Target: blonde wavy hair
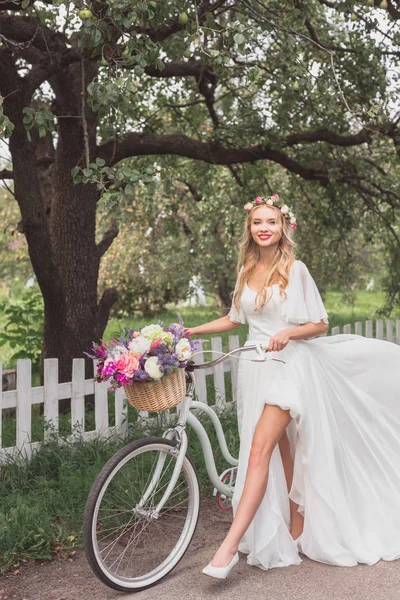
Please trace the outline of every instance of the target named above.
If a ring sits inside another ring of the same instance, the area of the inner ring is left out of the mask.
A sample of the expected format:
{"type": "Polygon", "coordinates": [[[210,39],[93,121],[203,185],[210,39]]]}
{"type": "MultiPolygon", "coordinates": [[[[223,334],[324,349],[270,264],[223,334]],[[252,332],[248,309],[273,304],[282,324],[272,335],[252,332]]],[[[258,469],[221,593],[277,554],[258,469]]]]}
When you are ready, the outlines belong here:
{"type": "MultiPolygon", "coordinates": [[[[259,310],[269,301],[272,296],[271,284],[279,284],[280,293],[287,297],[285,290],[289,281],[289,274],[291,265],[296,258],[294,250],[296,246],[293,237],[294,231],[287,220],[281,212],[279,208],[272,206],[267,206],[276,212],[277,219],[282,223],[282,235],[278,245],[278,250],[274,258],[271,268],[266,274],[261,291],[257,293],[255,311],[259,310]]],[[[234,305],[239,312],[240,309],[240,298],[244,287],[251,275],[260,258],[260,252],[258,244],[254,240],[251,233],[251,224],[255,210],[260,207],[255,205],[248,213],[244,226],[244,231],[239,240],[239,255],[236,269],[238,278],[236,291],[233,296],[233,301],[234,305]]]]}

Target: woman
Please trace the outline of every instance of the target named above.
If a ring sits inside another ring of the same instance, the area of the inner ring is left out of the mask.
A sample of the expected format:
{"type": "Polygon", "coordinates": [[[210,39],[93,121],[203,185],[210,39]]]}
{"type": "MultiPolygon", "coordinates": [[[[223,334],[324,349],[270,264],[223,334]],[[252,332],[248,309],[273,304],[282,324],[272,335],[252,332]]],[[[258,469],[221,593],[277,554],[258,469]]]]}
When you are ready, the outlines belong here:
{"type": "MultiPolygon", "coordinates": [[[[239,360],[237,401],[240,442],[239,464],[232,502],[234,519],[226,537],[211,562],[203,570],[204,574],[224,579],[238,560],[238,550],[247,554],[247,563],[265,569],[302,563],[298,550],[314,560],[334,565],[353,566],[359,563],[374,564],[380,559],[393,560],[400,557],[400,347],[392,343],[351,334],[324,336],[328,329],[328,316],[315,283],[304,263],[295,259],[293,233],[296,226],[295,215],[274,195],[267,198],[258,197],[244,207],[248,214],[240,246],[238,275],[231,310],[227,316],[188,330],[193,334],[218,333],[235,329],[242,323],[249,323],[249,336],[245,345],[263,342],[271,360],[261,363],[239,360]]],[[[253,352],[246,352],[245,358],[253,358],[253,352]]]]}

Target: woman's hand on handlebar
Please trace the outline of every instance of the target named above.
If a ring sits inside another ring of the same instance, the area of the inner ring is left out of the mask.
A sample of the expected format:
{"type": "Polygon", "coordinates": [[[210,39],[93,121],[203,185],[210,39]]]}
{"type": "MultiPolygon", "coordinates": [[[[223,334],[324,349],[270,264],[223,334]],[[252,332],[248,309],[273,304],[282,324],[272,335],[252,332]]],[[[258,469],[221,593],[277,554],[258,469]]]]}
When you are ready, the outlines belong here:
{"type": "Polygon", "coordinates": [[[268,347],[265,350],[265,352],[274,351],[280,351],[287,345],[290,340],[289,336],[284,329],[270,338],[268,347]]]}

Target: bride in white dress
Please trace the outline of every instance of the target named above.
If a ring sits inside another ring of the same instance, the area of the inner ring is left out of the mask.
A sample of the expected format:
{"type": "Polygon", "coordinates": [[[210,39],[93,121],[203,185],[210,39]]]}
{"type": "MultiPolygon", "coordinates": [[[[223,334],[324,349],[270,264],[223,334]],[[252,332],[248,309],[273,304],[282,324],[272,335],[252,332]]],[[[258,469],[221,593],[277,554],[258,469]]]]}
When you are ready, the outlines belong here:
{"type": "MultiPolygon", "coordinates": [[[[238,551],[247,554],[247,563],[265,570],[302,563],[299,552],[314,560],[338,566],[371,565],[382,559],[390,561],[400,557],[400,347],[393,343],[352,334],[324,336],[329,326],[327,313],[315,283],[305,264],[295,259],[293,233],[296,223],[295,217],[276,195],[266,198],[259,197],[244,206],[248,213],[240,245],[238,274],[231,310],[227,316],[188,330],[193,334],[219,333],[237,328],[241,322],[249,324],[249,336],[246,345],[262,342],[273,359],[261,363],[239,360],[237,404],[240,441],[239,464],[232,503],[234,519],[225,539],[203,573],[218,578],[225,578],[238,559],[238,551]]],[[[244,358],[253,358],[253,352],[245,352],[244,358]]]]}

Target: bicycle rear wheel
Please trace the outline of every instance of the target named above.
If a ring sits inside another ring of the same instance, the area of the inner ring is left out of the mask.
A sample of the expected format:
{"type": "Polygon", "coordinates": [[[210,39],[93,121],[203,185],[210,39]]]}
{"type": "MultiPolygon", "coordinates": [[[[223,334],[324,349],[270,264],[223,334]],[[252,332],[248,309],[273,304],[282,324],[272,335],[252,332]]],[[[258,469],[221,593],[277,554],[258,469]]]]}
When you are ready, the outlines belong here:
{"type": "Polygon", "coordinates": [[[153,510],[162,497],[169,482],[176,462],[175,448],[176,442],[163,438],[145,438],[131,443],[117,452],[105,465],[92,486],[85,509],[83,521],[83,537],[86,556],[95,575],[108,586],[119,591],[140,591],[156,584],[176,566],[183,556],[191,541],[197,525],[200,507],[200,490],[196,470],[190,458],[186,454],[177,482],[157,519],[151,516],[153,510]],[[161,457],[162,466],[156,485],[143,505],[138,505],[149,486],[161,457]]]}

